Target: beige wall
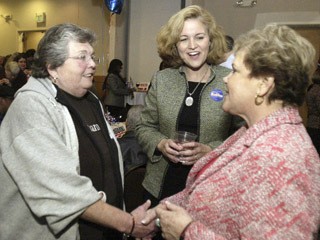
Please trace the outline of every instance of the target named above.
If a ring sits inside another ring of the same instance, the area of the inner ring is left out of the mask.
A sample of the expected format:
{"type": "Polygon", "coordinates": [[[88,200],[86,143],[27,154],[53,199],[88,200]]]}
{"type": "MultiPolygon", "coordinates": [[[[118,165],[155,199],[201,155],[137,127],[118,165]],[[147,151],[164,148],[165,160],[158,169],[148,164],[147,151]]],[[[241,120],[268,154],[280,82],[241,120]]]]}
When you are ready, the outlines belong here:
{"type": "MultiPolygon", "coordinates": [[[[257,5],[252,8],[239,8],[234,6],[236,0],[205,0],[204,6],[214,15],[218,23],[223,26],[227,34],[236,37],[240,34],[254,28],[258,13],[276,13],[297,12],[294,17],[299,20],[299,12],[310,11],[315,11],[320,12],[320,0],[257,0],[257,5]]],[[[270,19],[271,22],[274,19],[270,19]]]]}
{"type": "Polygon", "coordinates": [[[130,6],[129,30],[128,47],[128,68],[127,77],[132,79],[133,83],[140,82],[149,82],[154,72],[158,70],[161,60],[158,56],[156,46],[156,35],[160,28],[169,18],[172,15],[180,9],[181,0],[132,0],[130,6]]]}

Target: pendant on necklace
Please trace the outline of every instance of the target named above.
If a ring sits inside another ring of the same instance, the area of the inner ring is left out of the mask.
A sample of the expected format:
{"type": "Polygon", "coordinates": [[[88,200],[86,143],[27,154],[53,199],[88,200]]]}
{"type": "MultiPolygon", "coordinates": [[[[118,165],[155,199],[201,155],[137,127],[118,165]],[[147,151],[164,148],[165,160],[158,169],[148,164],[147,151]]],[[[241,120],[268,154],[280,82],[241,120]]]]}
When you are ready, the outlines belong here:
{"type": "Polygon", "coordinates": [[[188,96],[185,100],[185,101],[186,106],[192,106],[194,101],[192,97],[190,96],[188,96]]]}

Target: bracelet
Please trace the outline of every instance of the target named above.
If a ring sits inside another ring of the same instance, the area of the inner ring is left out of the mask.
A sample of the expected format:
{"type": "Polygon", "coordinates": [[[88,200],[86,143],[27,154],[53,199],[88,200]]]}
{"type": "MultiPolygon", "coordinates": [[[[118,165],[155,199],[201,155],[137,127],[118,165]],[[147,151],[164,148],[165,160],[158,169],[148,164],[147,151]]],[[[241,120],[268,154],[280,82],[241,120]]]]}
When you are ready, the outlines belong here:
{"type": "Polygon", "coordinates": [[[180,240],[183,240],[185,235],[185,233],[187,229],[193,222],[192,220],[191,222],[189,222],[183,230],[180,236],[180,240]]]}
{"type": "Polygon", "coordinates": [[[126,234],[128,233],[124,233],[123,236],[123,240],[125,240],[129,238],[132,234],[135,227],[135,220],[134,216],[130,213],[129,214],[131,215],[132,219],[132,226],[130,232],[131,233],[126,234]]]}
{"type": "Polygon", "coordinates": [[[135,220],[134,216],[130,213],[130,214],[132,217],[132,227],[130,232],[129,235],[132,235],[133,231],[135,227],[135,220]]]}

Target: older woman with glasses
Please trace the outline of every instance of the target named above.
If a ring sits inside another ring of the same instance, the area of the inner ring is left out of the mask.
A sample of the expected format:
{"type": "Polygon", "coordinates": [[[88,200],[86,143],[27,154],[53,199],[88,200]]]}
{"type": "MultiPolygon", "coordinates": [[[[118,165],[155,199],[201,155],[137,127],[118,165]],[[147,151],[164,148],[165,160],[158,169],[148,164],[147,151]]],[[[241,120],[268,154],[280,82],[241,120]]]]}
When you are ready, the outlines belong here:
{"type": "Polygon", "coordinates": [[[139,237],[146,236],[151,230],[139,222],[150,204],[146,203],[130,214],[123,211],[123,162],[119,145],[111,128],[105,120],[102,106],[97,97],[89,91],[92,85],[96,67],[93,45],[96,36],[91,31],[72,24],[60,24],[49,29],[38,45],[32,75],[26,85],[17,92],[16,97],[2,123],[0,133],[1,139],[0,194],[0,239],[79,239],[83,240],[122,239],[124,233],[139,237]]]}

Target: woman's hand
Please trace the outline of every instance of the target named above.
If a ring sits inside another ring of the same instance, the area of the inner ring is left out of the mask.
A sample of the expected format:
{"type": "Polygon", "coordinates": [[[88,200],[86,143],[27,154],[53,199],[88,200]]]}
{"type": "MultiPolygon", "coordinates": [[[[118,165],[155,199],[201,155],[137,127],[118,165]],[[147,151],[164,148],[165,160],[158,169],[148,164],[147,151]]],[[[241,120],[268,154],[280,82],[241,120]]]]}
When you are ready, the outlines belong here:
{"type": "Polygon", "coordinates": [[[162,152],[162,154],[166,156],[169,160],[175,163],[178,163],[180,160],[180,152],[183,148],[183,146],[182,145],[175,142],[174,140],[170,139],[164,139],[160,141],[160,142],[157,146],[158,150],[162,152]]]}
{"type": "Polygon", "coordinates": [[[160,220],[161,228],[163,237],[168,240],[179,239],[182,233],[185,229],[193,220],[186,210],[183,209],[183,208],[169,202],[165,202],[165,204],[166,208],[156,208],[156,213],[160,220]]]}
{"type": "Polygon", "coordinates": [[[168,158],[173,162],[175,163],[180,162],[185,165],[193,165],[196,161],[209,152],[213,150],[208,146],[204,144],[196,142],[176,143],[174,140],[170,139],[163,139],[158,145],[158,149],[168,158]]]}
{"type": "Polygon", "coordinates": [[[157,229],[154,223],[150,221],[148,222],[150,223],[144,223],[143,220],[148,215],[148,211],[152,211],[147,209],[151,206],[151,204],[150,199],[143,204],[131,212],[131,213],[134,218],[134,223],[132,235],[136,237],[146,237],[146,239],[151,238],[154,234],[157,229]]]}
{"type": "Polygon", "coordinates": [[[188,142],[180,144],[183,148],[179,153],[180,155],[180,162],[185,165],[192,165],[198,160],[206,154],[211,151],[212,151],[211,147],[208,146],[204,144],[196,142],[188,142]]]}
{"type": "Polygon", "coordinates": [[[153,224],[156,218],[157,218],[156,209],[165,209],[167,208],[165,204],[159,203],[161,204],[159,204],[155,207],[148,210],[141,222],[143,223],[141,224],[148,225],[153,222],[153,224]]]}
{"type": "MultiPolygon", "coordinates": [[[[153,234],[150,234],[149,235],[142,238],[144,240],[152,240],[153,235],[154,237],[153,233],[154,233],[160,230],[156,227],[155,221],[157,217],[156,213],[156,209],[166,209],[166,207],[165,205],[160,203],[160,204],[153,208],[148,210],[147,211],[144,217],[141,222],[143,225],[154,226],[154,227],[156,230],[151,233],[153,234]]],[[[135,239],[137,240],[137,238],[135,239]]]]}

